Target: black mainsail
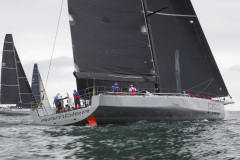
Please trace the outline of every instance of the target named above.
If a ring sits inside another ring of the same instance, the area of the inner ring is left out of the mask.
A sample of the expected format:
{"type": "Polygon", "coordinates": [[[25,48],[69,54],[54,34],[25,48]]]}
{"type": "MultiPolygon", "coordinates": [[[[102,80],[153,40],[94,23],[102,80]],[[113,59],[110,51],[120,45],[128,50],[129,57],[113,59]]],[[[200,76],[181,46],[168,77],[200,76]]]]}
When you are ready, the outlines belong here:
{"type": "MultiPolygon", "coordinates": [[[[182,90],[195,91],[195,94],[208,95],[217,97],[224,96],[228,96],[228,91],[223,80],[214,58],[204,34],[190,0],[146,0],[147,4],[148,14],[149,22],[150,20],[153,41],[156,53],[157,62],[160,78],[160,88],[172,89],[173,92],[177,90],[175,71],[175,52],[179,51],[180,64],[181,86],[182,90]]],[[[162,92],[166,92],[167,90],[162,89],[162,92]]]]}
{"type": "Polygon", "coordinates": [[[145,20],[142,11],[142,4],[140,0],[133,0],[129,1],[125,0],[103,0],[99,1],[91,0],[68,0],[71,30],[75,67],[75,75],[77,78],[79,91],[80,90],[93,85],[91,84],[94,78],[96,85],[112,86],[114,82],[123,82],[127,83],[140,82],[152,82],[150,87],[154,88],[154,80],[155,82],[154,72],[148,37],[146,33],[145,20]]]}
{"type": "Polygon", "coordinates": [[[129,1],[125,0],[104,0],[100,1],[92,0],[68,0],[73,48],[75,67],[76,68],[75,75],[77,79],[78,90],[81,90],[92,85],[94,80],[99,85],[111,86],[115,82],[125,82],[129,83],[138,82],[143,82],[140,87],[154,88],[155,75],[158,75],[160,90],[162,92],[179,92],[180,89],[189,91],[195,94],[210,95],[214,97],[227,96],[228,92],[203,32],[190,0],[133,0],[129,1]],[[178,62],[175,61],[176,52],[179,55],[178,62]],[[151,53],[152,46],[154,54],[151,53]]]}
{"type": "Polygon", "coordinates": [[[32,92],[26,76],[21,63],[17,52],[14,44],[12,35],[10,34],[6,34],[4,44],[2,58],[1,82],[1,104],[15,104],[18,106],[26,108],[30,108],[32,106],[36,104],[36,102],[32,92]]]}

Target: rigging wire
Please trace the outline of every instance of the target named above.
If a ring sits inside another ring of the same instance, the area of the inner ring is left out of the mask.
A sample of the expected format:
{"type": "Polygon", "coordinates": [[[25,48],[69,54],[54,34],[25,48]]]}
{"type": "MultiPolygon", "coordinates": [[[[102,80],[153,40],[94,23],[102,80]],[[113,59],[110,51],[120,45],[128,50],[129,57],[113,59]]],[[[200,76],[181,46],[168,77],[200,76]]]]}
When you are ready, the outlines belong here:
{"type": "Polygon", "coordinates": [[[228,111],[230,111],[230,110],[233,105],[233,104],[229,107],[228,111]]]}
{"type": "Polygon", "coordinates": [[[200,92],[202,92],[208,87],[213,80],[215,78],[212,78],[199,84],[191,88],[187,89],[188,90],[192,90],[192,89],[202,85],[208,82],[210,83],[207,85],[207,87],[202,91],[200,92]],[[209,82],[209,81],[210,81],[211,82],[209,82]]]}
{"type": "Polygon", "coordinates": [[[65,0],[62,0],[60,12],[59,16],[58,21],[56,32],[53,46],[52,53],[49,66],[47,77],[45,85],[44,89],[45,88],[46,91],[48,79],[51,66],[52,62],[53,55],[55,47],[57,35],[58,33],[59,25],[61,17],[62,10],[63,6],[63,1],[65,0]]]}
{"type": "Polygon", "coordinates": [[[199,94],[205,91],[214,79],[213,77],[210,82],[208,84],[199,94]]]}
{"type": "MultiPolygon", "coordinates": [[[[53,47],[52,49],[52,53],[49,65],[47,77],[45,85],[44,90],[46,90],[47,86],[48,79],[51,66],[52,62],[53,55],[55,47],[57,35],[58,34],[58,30],[61,17],[62,10],[63,6],[63,1],[65,0],[62,0],[60,11],[59,18],[58,17],[58,21],[55,37],[53,47]]],[[[37,108],[40,108],[42,105],[44,99],[44,95],[47,93],[44,91],[43,96],[41,99],[41,100],[37,108]]],[[[44,106],[43,104],[43,108],[46,108],[44,106]]]]}

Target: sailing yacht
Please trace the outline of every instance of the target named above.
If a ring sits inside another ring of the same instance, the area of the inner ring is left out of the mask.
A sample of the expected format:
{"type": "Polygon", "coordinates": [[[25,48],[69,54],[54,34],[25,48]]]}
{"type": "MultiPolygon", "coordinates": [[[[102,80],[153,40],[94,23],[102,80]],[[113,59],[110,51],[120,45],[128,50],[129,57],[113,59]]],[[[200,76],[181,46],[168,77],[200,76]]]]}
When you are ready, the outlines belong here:
{"type": "MultiPolygon", "coordinates": [[[[89,106],[75,113],[64,113],[57,116],[45,117],[38,121],[39,124],[52,125],[60,125],[78,123],[87,123],[88,118],[94,119],[97,124],[103,124],[126,123],[144,120],[151,121],[158,121],[201,120],[205,119],[212,120],[219,120],[224,119],[225,115],[224,105],[234,103],[223,98],[229,96],[229,94],[209,46],[196,14],[190,0],[104,0],[100,1],[78,0],[68,0],[71,33],[75,67],[74,76],[76,77],[78,92],[84,95],[85,100],[91,98],[89,106]],[[135,96],[128,93],[128,88],[131,83],[139,90],[135,96]],[[111,92],[111,86],[117,82],[122,92],[115,93],[111,92]],[[69,117],[73,118],[71,120],[67,119],[69,117]],[[83,117],[83,112],[86,113],[83,117]]],[[[36,110],[34,116],[38,116],[36,110]]]]}
{"type": "Polygon", "coordinates": [[[51,106],[47,95],[44,87],[40,73],[38,68],[38,64],[36,62],[34,65],[32,77],[32,84],[31,88],[35,98],[38,105],[38,111],[39,115],[43,116],[44,115],[48,114],[52,114],[56,113],[56,109],[52,107],[51,106]],[[48,109],[45,109],[46,108],[48,109]]]}
{"type": "Polygon", "coordinates": [[[1,81],[1,96],[0,113],[21,114],[30,114],[31,107],[37,104],[36,103],[36,102],[33,94],[24,71],[20,60],[16,49],[14,44],[12,35],[10,34],[6,34],[3,48],[2,59],[1,81]]]}
{"type": "Polygon", "coordinates": [[[93,113],[97,106],[90,106],[90,107],[77,110],[72,109],[74,104],[73,103],[71,98],[67,97],[67,107],[70,109],[66,111],[65,110],[62,112],[57,114],[56,109],[55,107],[51,107],[51,106],[44,87],[37,64],[34,64],[32,79],[32,90],[34,94],[36,101],[38,105],[35,109],[31,110],[31,114],[33,119],[36,124],[49,125],[66,125],[70,124],[79,123],[86,119],[89,115],[93,113]]]}
{"type": "Polygon", "coordinates": [[[103,92],[94,95],[100,97],[98,102],[92,101],[92,104],[98,103],[98,108],[92,114],[98,124],[133,122],[141,120],[153,121],[170,120],[200,120],[204,119],[213,120],[218,120],[223,119],[225,115],[224,104],[233,103],[224,101],[222,97],[227,97],[229,94],[213,56],[198,19],[190,0],[133,0],[129,1],[123,0],[107,0],[99,1],[77,0],[68,0],[72,41],[75,66],[75,70],[74,74],[77,81],[78,90],[84,94],[89,87],[93,87],[97,90],[103,92]],[[106,92],[116,81],[122,89],[122,93],[114,95],[106,92]],[[138,95],[133,96],[128,94],[126,89],[132,83],[140,91],[138,95]],[[184,90],[191,95],[199,95],[202,97],[212,97],[209,99],[192,97],[181,94],[184,90]],[[98,86],[106,86],[102,90],[98,86]],[[145,91],[152,92],[152,94],[146,94],[145,91]]]}

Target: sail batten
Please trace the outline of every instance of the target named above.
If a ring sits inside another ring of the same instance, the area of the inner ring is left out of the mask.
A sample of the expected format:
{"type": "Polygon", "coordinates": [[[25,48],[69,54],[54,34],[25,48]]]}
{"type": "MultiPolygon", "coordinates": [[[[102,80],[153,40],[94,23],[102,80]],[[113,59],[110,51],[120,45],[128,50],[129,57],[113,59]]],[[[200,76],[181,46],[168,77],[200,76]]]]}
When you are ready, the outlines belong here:
{"type": "Polygon", "coordinates": [[[14,50],[4,50],[2,51],[9,52],[14,52],[14,50]]]}
{"type": "MultiPolygon", "coordinates": [[[[187,17],[198,17],[195,15],[186,15],[178,14],[174,14],[160,13],[158,12],[154,14],[159,15],[170,16],[174,16],[187,17]]],[[[147,12],[151,14],[155,12],[149,11],[147,12]]]]}
{"type": "Polygon", "coordinates": [[[10,85],[6,84],[2,84],[0,85],[7,86],[17,86],[18,87],[20,85],[10,85]]]}
{"type": "Polygon", "coordinates": [[[110,81],[114,81],[137,82],[156,81],[154,77],[135,76],[131,75],[115,74],[111,74],[95,73],[82,72],[78,72],[77,73],[76,72],[77,78],[94,79],[110,81]]]}

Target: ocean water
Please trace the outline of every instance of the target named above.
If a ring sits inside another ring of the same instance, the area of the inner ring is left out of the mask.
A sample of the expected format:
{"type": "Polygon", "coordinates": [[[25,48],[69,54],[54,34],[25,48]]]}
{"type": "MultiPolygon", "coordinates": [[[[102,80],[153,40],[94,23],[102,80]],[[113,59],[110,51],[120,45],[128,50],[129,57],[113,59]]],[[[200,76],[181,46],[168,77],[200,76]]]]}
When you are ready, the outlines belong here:
{"type": "Polygon", "coordinates": [[[0,160],[37,160],[58,159],[56,160],[67,159],[94,160],[113,160],[120,159],[141,160],[150,159],[157,160],[157,159],[184,160],[240,160],[240,112],[229,112],[225,120],[217,121],[193,121],[171,122],[150,122],[142,121],[134,123],[121,125],[109,125],[96,127],[82,126],[59,126],[59,127],[35,125],[30,116],[13,116],[0,114],[0,160]]]}

